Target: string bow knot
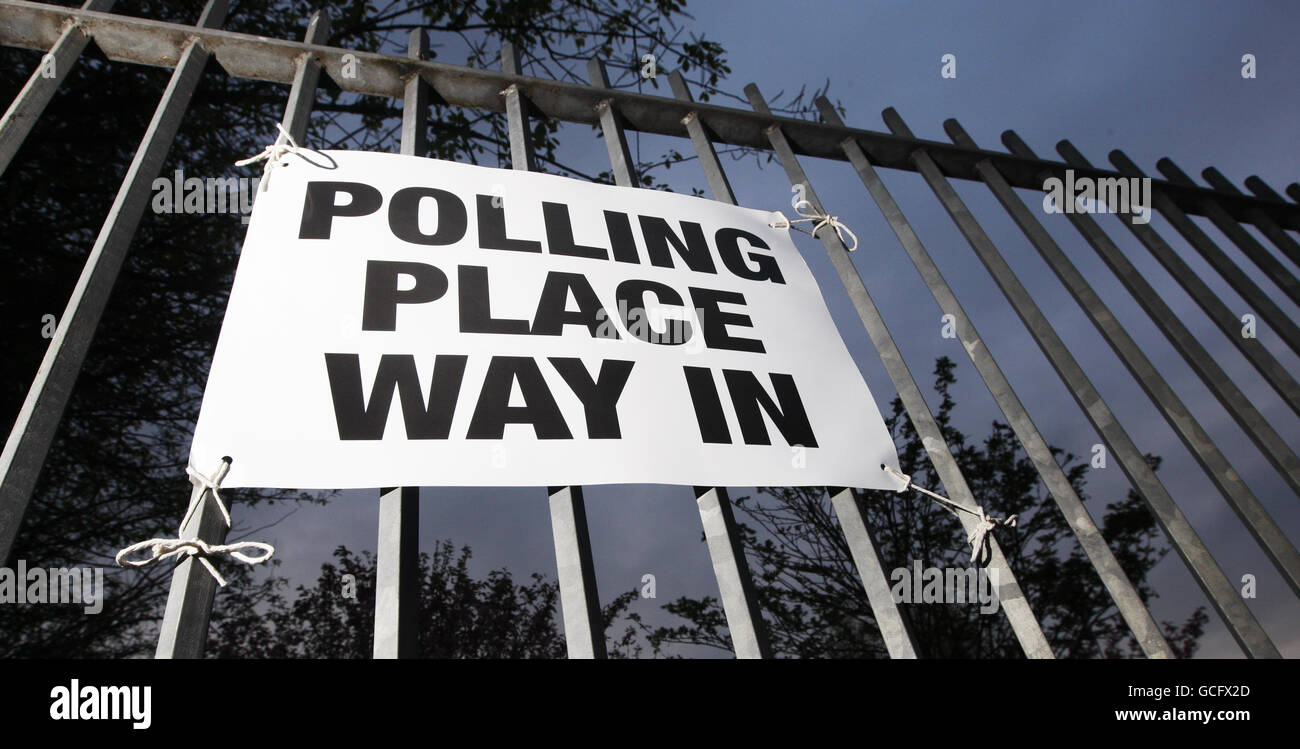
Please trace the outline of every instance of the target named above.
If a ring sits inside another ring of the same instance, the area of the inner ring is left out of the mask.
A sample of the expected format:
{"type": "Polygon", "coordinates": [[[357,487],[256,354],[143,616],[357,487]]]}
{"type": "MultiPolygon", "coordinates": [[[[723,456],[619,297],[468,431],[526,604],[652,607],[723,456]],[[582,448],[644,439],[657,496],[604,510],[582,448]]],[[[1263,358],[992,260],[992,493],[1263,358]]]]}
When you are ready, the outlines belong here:
{"type": "Polygon", "coordinates": [[[981,507],[977,507],[979,520],[975,528],[967,539],[972,548],[972,563],[985,564],[992,553],[991,547],[986,546],[986,540],[989,533],[997,527],[1016,527],[1017,521],[1017,516],[1013,515],[1005,519],[989,518],[981,507]]]}
{"type": "Polygon", "coordinates": [[[183,555],[197,557],[198,561],[204,565],[220,586],[225,587],[227,582],[210,562],[208,557],[219,554],[226,554],[240,561],[250,564],[257,564],[268,560],[274,553],[274,547],[265,542],[246,541],[229,544],[208,544],[200,539],[171,539],[155,538],[128,546],[117,553],[116,561],[119,566],[128,567],[143,567],[170,557],[183,555]],[[151,551],[150,556],[142,559],[127,559],[127,557],[147,548],[151,551]],[[260,557],[244,553],[243,549],[257,549],[262,552],[260,557]]]}

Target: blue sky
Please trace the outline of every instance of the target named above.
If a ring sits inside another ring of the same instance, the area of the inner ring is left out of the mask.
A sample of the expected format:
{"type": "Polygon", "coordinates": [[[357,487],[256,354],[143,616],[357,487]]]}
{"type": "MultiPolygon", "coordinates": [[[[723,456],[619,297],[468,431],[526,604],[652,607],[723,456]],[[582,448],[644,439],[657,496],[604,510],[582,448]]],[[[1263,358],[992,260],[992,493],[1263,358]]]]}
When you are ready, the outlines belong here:
{"type": "MultiPolygon", "coordinates": [[[[1169,157],[1195,178],[1212,164],[1237,184],[1254,173],[1280,191],[1300,174],[1297,148],[1300,13],[1285,2],[748,2],[695,1],[693,28],[724,44],[732,74],[723,87],[738,94],[752,80],[769,96],[830,81],[830,99],[842,102],[848,125],[886,132],[879,112],[892,105],[919,137],[947,142],[941,123],[955,116],[981,147],[1002,151],[1000,133],[1012,128],[1044,158],[1055,158],[1054,143],[1066,137],[1099,166],[1117,146],[1154,176],[1156,159],[1169,157]],[[1257,78],[1241,78],[1241,56],[1250,53],[1257,59],[1257,78]],[[939,76],[945,53],[957,58],[957,78],[939,76]]],[[[1159,475],[1232,580],[1255,574],[1259,597],[1247,602],[1285,656],[1300,657],[1300,604],[1133,379],[983,185],[955,180],[958,191],[1029,289],[1140,448],[1165,458],[1159,475]]],[[[843,218],[862,239],[854,260],[918,380],[927,391],[934,359],[944,354],[957,361],[958,426],[977,439],[1000,413],[957,341],[940,336],[940,311],[857,177],[847,163],[806,159],[802,162],[827,209],[843,218]]],[[[917,174],[882,169],[884,178],[1049,442],[1084,457],[1099,439],[965,241],[917,174]]],[[[655,574],[659,599],[638,601],[633,609],[648,615],[677,596],[717,595],[690,488],[654,486],[588,487],[589,520],[601,599],[639,586],[642,574],[655,574]]],[[[1207,430],[1291,539],[1300,539],[1300,503],[1063,216],[1047,216],[1043,222],[1207,430]]],[[[507,565],[520,579],[533,571],[556,574],[545,489],[425,489],[421,509],[421,543],[447,538],[474,548],[476,572],[507,565]]],[[[256,536],[276,543],[283,573],[310,582],[336,545],[374,549],[378,512],[371,493],[348,492],[326,507],[301,507],[290,519],[256,536]]],[[[1299,421],[1179,287],[1114,218],[1102,216],[1099,222],[1291,446],[1300,446],[1299,421]]],[[[895,393],[819,242],[796,235],[844,338],[883,412],[895,393]]],[[[1177,556],[1170,554],[1152,574],[1156,618],[1180,621],[1206,600],[1177,556]]],[[[788,209],[789,185],[776,163],[757,168],[751,160],[727,166],[739,203],[751,208],[788,209]]],[[[1151,223],[1233,310],[1250,310],[1157,214],[1151,223]]],[[[1106,469],[1090,471],[1087,489],[1097,506],[1122,496],[1128,485],[1113,458],[1106,469]]],[[[1196,221],[1291,316],[1298,310],[1208,222],[1196,221]]],[[[1241,653],[1213,613],[1200,655],[1237,658],[1241,653]]],[[[665,174],[675,189],[708,188],[692,161],[665,174]]],[[[1260,339],[1284,365],[1296,372],[1298,359],[1261,324],[1260,339]]],[[[258,526],[285,513],[285,508],[260,508],[243,513],[243,524],[258,526]]],[[[688,153],[686,141],[646,136],[642,150],[654,154],[669,145],[688,153]]],[[[598,171],[605,149],[593,140],[583,140],[598,171]]],[[[1022,192],[1032,208],[1039,197],[1022,192]]]]}

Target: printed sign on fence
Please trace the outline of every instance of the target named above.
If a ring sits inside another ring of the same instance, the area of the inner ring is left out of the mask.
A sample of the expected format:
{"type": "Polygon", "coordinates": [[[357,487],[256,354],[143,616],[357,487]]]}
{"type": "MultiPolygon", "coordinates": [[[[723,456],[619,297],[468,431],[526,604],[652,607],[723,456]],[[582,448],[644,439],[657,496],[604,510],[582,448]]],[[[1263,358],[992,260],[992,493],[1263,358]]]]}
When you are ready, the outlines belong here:
{"type": "Polygon", "coordinates": [[[883,462],[897,467],[896,451],[868,389],[837,332],[814,280],[787,232],[769,227],[773,214],[670,193],[593,184],[567,178],[387,154],[328,151],[288,158],[256,201],[207,384],[190,457],[195,468],[210,472],[225,455],[234,460],[224,485],[316,489],[397,486],[489,486],[654,483],[711,486],[844,486],[897,489],[900,484],[879,469],[883,462]]]}

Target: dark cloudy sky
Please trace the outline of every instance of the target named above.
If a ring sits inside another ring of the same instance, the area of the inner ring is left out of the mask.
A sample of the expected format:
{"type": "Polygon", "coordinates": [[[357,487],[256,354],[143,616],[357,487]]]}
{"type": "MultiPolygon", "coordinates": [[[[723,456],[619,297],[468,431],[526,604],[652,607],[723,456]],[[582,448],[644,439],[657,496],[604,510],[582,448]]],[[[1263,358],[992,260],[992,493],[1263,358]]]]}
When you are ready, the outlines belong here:
{"type": "MultiPolygon", "coordinates": [[[[737,94],[752,80],[769,96],[830,81],[830,97],[843,103],[850,125],[886,132],[879,112],[892,105],[919,137],[947,142],[941,122],[954,116],[984,148],[1001,149],[1000,132],[1014,128],[1041,156],[1054,157],[1054,143],[1067,137],[1098,165],[1118,146],[1152,175],[1158,159],[1167,155],[1194,177],[1211,164],[1237,183],[1254,173],[1279,190],[1300,176],[1297,146],[1300,12],[1286,2],[782,2],[696,2],[694,28],[723,43],[732,74],[724,86],[737,94]],[[940,58],[947,53],[957,57],[957,78],[940,78],[940,58]],[[1257,79],[1241,78],[1241,57],[1257,57],[1257,79]]],[[[1286,657],[1300,656],[1300,604],[1136,383],[983,185],[958,181],[957,188],[1141,449],[1165,458],[1159,475],[1233,582],[1256,574],[1259,596],[1248,604],[1286,657]]],[[[1086,457],[1099,439],[965,241],[917,174],[882,170],[882,175],[1050,444],[1086,457]]],[[[957,341],[940,337],[940,312],[853,170],[844,162],[803,160],[819,196],[862,238],[854,260],[913,370],[927,392],[935,357],[946,355],[958,362],[958,426],[977,439],[1000,414],[957,341]]],[[[658,599],[637,601],[634,609],[655,620],[658,606],[678,596],[717,595],[691,491],[685,487],[619,485],[587,488],[587,504],[601,599],[638,587],[643,573],[656,575],[658,599]]],[[[1066,220],[1051,215],[1046,226],[1186,403],[1291,539],[1300,539],[1300,503],[1066,220]]],[[[520,579],[533,571],[556,574],[545,489],[439,489],[422,492],[421,538],[426,547],[442,537],[474,548],[476,573],[507,565],[520,579]]],[[[375,493],[347,492],[326,507],[306,507],[259,537],[276,543],[282,571],[300,582],[312,581],[336,545],[373,550],[377,525],[375,493]]],[[[1290,444],[1300,446],[1298,420],[1191,300],[1113,217],[1099,222],[1290,444]]],[[[895,393],[819,242],[796,235],[839,328],[883,412],[895,393]]],[[[1180,621],[1206,600],[1172,552],[1153,574],[1156,618],[1180,621]]],[[[740,204],[761,209],[788,209],[789,185],[777,164],[757,168],[752,159],[729,167],[740,204]]],[[[1235,312],[1250,310],[1158,215],[1151,223],[1235,312]]],[[[1093,510],[1123,495],[1127,484],[1113,456],[1108,468],[1089,473],[1093,510]]],[[[1292,316],[1297,309],[1206,221],[1196,220],[1292,316]]],[[[1238,658],[1240,650],[1213,615],[1200,655],[1238,658]]],[[[586,128],[571,128],[572,154],[599,169],[605,152],[586,128]]],[[[666,174],[676,190],[708,187],[693,161],[666,174]]],[[[1293,372],[1297,360],[1261,323],[1259,338],[1293,372]]],[[[645,137],[640,146],[649,155],[671,144],[688,153],[689,142],[645,137]]],[[[245,524],[261,525],[286,511],[269,508],[240,513],[245,524]]]]}

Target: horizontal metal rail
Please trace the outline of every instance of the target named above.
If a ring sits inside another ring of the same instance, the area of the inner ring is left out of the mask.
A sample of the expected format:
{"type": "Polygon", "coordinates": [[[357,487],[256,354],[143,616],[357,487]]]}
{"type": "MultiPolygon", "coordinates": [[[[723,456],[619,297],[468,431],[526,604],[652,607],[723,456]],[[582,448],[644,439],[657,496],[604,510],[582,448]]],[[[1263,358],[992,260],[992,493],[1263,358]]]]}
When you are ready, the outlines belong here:
{"type": "MultiPolygon", "coordinates": [[[[841,143],[848,137],[859,143],[875,166],[916,172],[909,156],[923,147],[947,177],[977,181],[976,165],[988,159],[1013,187],[1042,190],[1042,172],[1062,175],[1070,168],[1079,176],[1114,178],[1126,176],[1116,171],[1083,167],[930,141],[714,105],[487,70],[233,32],[15,0],[0,0],[0,44],[46,51],[57,42],[67,21],[75,21],[110,60],[173,68],[190,40],[197,38],[232,77],[292,84],[299,56],[313,54],[341,90],[393,98],[403,97],[407,78],[417,71],[448,104],[504,113],[506,104],[500,93],[514,84],[542,116],[564,121],[599,125],[602,101],[608,101],[621,115],[625,129],[689,138],[683,119],[693,111],[718,144],[771,150],[766,130],[779,123],[795,153],[846,162],[841,143]],[[341,76],[344,54],[355,56],[355,75],[341,76]]],[[[1205,199],[1211,198],[1237,221],[1254,224],[1252,217],[1260,212],[1284,228],[1300,230],[1300,204],[1153,179],[1153,187],[1188,215],[1204,215],[1205,199]]]]}

